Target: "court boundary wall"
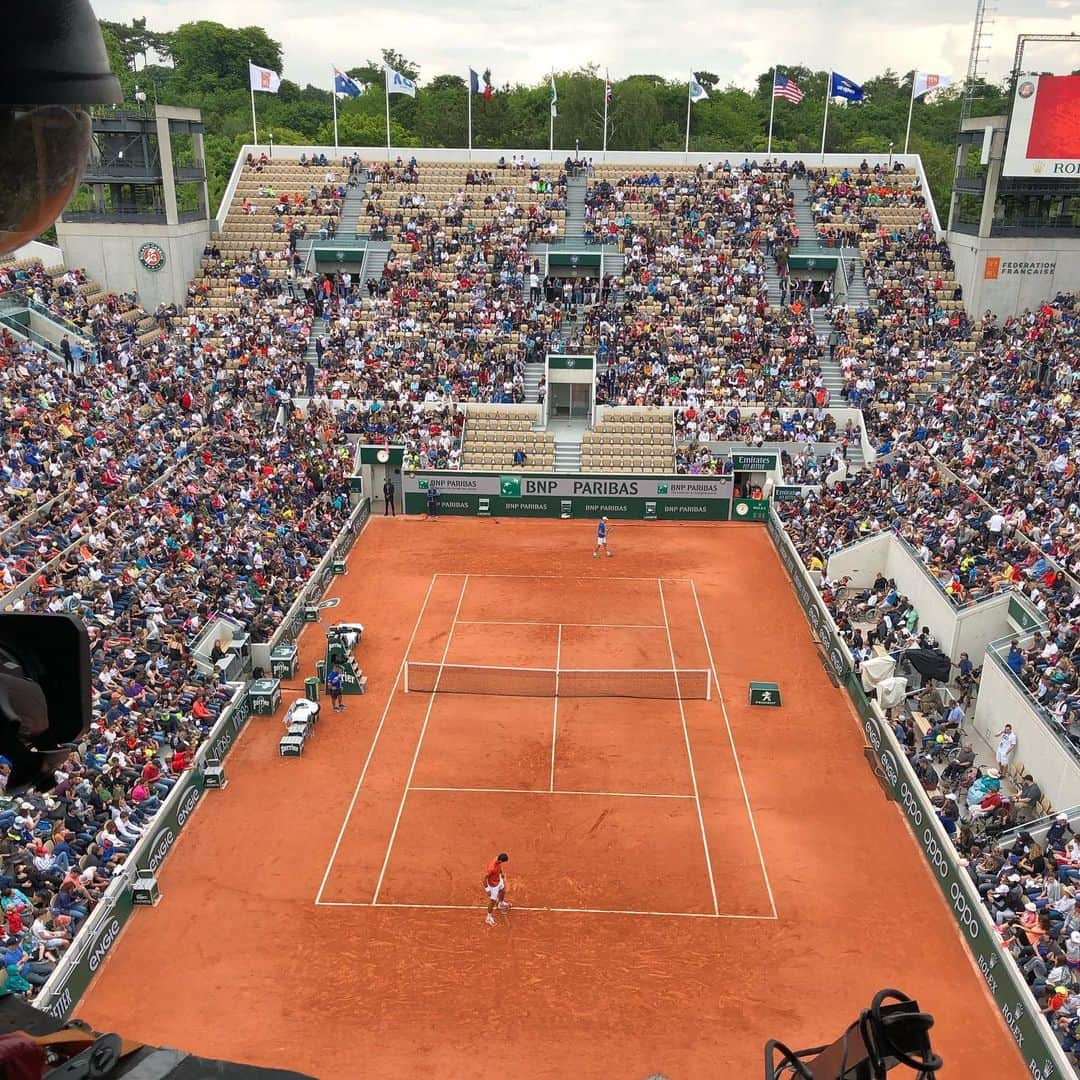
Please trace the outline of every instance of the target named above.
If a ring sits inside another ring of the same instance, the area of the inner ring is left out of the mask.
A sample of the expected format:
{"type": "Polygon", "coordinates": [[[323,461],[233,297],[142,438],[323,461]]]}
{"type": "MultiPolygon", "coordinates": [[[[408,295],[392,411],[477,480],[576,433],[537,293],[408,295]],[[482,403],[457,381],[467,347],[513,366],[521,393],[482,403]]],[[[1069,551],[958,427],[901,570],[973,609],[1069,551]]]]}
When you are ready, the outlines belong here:
{"type": "Polygon", "coordinates": [[[867,699],[845,643],[775,511],[771,510],[766,528],[788,575],[816,639],[826,642],[830,665],[846,691],[882,773],[955,920],[961,936],[1034,1080],[1071,1077],[1075,1074],[1013,958],[999,943],[998,935],[969,874],[960,865],[956,851],[878,704],[867,699]]]}
{"type": "MultiPolygon", "coordinates": [[[[182,773],[153,818],[150,826],[133,848],[120,873],[110,883],[103,896],[33,1002],[34,1007],[61,1021],[69,1018],[121,934],[135,907],[132,890],[141,871],[155,876],[206,792],[206,769],[211,761],[220,762],[227,756],[252,714],[249,692],[249,682],[238,686],[198,751],[190,768],[182,773]]],[[[350,518],[283,621],[271,642],[294,641],[303,627],[303,607],[320,598],[333,578],[332,561],[346,555],[370,515],[370,501],[366,498],[352,511],[350,518]]]]}

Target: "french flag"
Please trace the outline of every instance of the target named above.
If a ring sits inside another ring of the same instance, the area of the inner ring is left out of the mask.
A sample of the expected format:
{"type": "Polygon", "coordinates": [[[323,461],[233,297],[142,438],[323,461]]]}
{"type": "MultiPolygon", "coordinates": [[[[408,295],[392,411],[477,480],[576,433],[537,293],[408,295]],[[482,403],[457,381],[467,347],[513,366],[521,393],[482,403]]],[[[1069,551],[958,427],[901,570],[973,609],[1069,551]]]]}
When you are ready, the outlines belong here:
{"type": "Polygon", "coordinates": [[[494,90],[488,82],[474,70],[470,68],[469,71],[470,93],[475,94],[481,94],[485,99],[490,100],[494,90]]]}

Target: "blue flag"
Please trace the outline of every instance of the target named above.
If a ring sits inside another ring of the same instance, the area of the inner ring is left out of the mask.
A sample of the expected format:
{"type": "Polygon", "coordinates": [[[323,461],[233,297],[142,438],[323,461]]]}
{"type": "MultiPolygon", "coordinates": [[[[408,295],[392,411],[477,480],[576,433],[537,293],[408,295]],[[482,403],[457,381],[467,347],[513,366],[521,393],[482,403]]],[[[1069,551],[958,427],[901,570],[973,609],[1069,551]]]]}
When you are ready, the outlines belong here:
{"type": "Polygon", "coordinates": [[[361,88],[357,82],[345,73],[334,67],[334,87],[335,93],[342,94],[352,97],[357,97],[361,95],[361,88]]]}
{"type": "Polygon", "coordinates": [[[849,101],[856,102],[863,100],[864,94],[862,86],[847,78],[833,71],[831,80],[829,96],[842,98],[849,101]]]}

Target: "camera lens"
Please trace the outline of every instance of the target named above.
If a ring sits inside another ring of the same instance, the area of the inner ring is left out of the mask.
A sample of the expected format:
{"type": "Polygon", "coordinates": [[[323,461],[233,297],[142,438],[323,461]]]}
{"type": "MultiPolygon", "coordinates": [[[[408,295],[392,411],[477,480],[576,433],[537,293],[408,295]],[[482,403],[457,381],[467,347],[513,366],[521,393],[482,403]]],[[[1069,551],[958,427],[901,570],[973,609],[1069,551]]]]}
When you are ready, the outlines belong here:
{"type": "Polygon", "coordinates": [[[78,185],[88,163],[91,143],[91,123],[89,110],[78,106],[0,106],[0,254],[4,254],[35,238],[53,222],[68,202],[78,185]]]}

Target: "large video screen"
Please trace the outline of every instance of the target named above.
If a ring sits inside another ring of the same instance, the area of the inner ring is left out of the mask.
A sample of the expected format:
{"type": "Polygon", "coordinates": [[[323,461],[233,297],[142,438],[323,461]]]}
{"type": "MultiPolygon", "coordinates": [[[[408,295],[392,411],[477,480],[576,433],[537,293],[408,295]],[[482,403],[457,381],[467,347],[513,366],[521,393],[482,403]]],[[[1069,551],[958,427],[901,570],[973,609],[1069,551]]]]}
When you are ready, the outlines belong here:
{"type": "Polygon", "coordinates": [[[1080,176],[1080,75],[1056,76],[1021,76],[1016,88],[1003,169],[1004,176],[1063,178],[1080,176]]]}

